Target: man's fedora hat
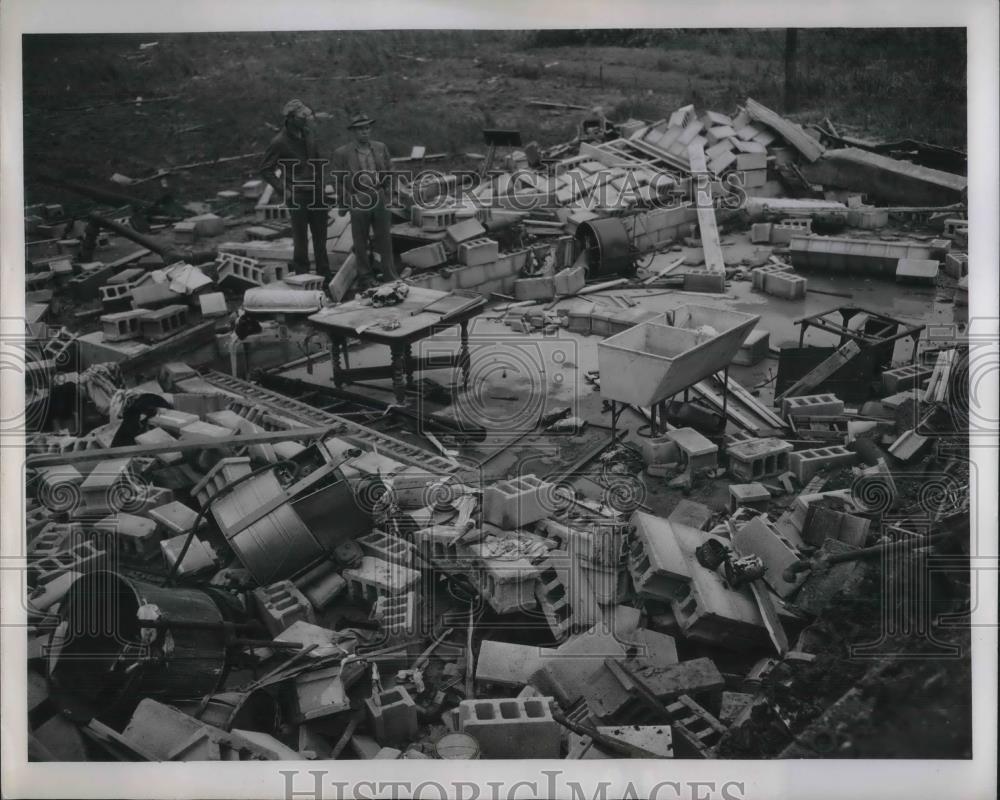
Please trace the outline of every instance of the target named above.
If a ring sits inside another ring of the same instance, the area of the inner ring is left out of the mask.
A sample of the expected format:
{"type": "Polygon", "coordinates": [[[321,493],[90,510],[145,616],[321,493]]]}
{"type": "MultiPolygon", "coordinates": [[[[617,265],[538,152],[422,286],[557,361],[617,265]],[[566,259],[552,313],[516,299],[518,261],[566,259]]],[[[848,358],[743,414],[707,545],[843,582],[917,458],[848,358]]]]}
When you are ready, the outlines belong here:
{"type": "Polygon", "coordinates": [[[350,129],[361,127],[370,126],[374,124],[375,120],[369,117],[364,113],[353,114],[349,124],[347,127],[350,129]]]}

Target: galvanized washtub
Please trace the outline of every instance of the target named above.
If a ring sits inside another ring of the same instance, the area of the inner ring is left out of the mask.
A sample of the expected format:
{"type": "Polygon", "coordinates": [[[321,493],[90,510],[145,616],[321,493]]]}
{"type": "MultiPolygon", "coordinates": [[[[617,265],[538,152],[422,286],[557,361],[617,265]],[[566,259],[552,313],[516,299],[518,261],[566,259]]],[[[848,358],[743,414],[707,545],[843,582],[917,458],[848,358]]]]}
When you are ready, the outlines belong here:
{"type": "Polygon", "coordinates": [[[746,337],[761,317],[755,315],[688,304],[677,309],[661,321],[654,320],[638,324],[598,343],[598,357],[602,396],[610,400],[645,407],[652,406],[728,366],[746,337]]]}

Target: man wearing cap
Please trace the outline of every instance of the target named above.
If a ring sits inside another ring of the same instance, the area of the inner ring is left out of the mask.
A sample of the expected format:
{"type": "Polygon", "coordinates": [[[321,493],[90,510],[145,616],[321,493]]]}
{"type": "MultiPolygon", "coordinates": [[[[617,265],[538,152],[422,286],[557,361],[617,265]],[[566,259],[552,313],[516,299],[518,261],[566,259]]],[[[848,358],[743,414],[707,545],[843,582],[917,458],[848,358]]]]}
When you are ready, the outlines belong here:
{"type": "Polygon", "coordinates": [[[353,116],[348,127],[355,141],[336,149],[333,160],[334,174],[337,180],[340,215],[350,212],[353,244],[359,279],[363,289],[376,283],[369,252],[369,232],[373,233],[375,250],[379,255],[384,279],[397,280],[398,276],[395,269],[391,237],[391,215],[386,204],[391,178],[392,165],[388,149],[382,142],[371,140],[370,131],[374,120],[362,113],[353,116]]]}
{"type": "Polygon", "coordinates": [[[300,100],[292,99],[283,108],[284,126],[267,147],[258,172],[274,189],[276,200],[289,208],[293,239],[293,254],[292,267],[296,273],[307,273],[309,269],[309,236],[311,231],[316,270],[319,275],[330,276],[326,247],[329,207],[324,197],[325,185],[323,165],[312,129],[313,111],[300,100]]]}

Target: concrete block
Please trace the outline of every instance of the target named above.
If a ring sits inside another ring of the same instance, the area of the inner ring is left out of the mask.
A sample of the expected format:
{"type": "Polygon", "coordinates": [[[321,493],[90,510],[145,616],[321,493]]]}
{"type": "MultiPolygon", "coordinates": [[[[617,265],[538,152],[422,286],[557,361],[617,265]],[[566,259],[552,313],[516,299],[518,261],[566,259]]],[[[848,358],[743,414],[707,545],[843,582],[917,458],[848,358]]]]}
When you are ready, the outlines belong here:
{"type": "Polygon", "coordinates": [[[482,755],[487,758],[519,759],[524,758],[559,758],[561,729],[552,717],[550,707],[553,698],[547,697],[525,699],[463,700],[459,706],[459,721],[461,732],[471,735],[479,742],[482,755]]]}
{"type": "Polygon", "coordinates": [[[348,594],[352,599],[374,604],[379,597],[403,594],[411,590],[421,577],[418,571],[405,566],[370,556],[364,556],[358,566],[343,570],[341,574],[347,582],[348,594]]]}
{"type": "Polygon", "coordinates": [[[150,424],[154,425],[158,428],[163,428],[166,432],[176,436],[180,435],[181,429],[198,421],[198,414],[187,414],[182,411],[178,411],[168,408],[162,408],[153,415],[150,419],[150,424]]]}
{"type": "Polygon", "coordinates": [[[766,152],[742,152],[737,155],[735,166],[737,170],[745,172],[748,171],[766,171],[767,163],[767,156],[766,152]]]}
{"type": "MultiPolygon", "coordinates": [[[[612,739],[625,743],[638,750],[647,758],[673,758],[673,737],[671,725],[623,725],[621,726],[597,726],[598,732],[612,739]]],[[[614,758],[614,754],[608,754],[604,757],[614,758]]]]}
{"type": "Polygon", "coordinates": [[[643,460],[646,465],[658,465],[679,462],[681,457],[680,448],[674,440],[665,435],[657,437],[639,437],[640,450],[643,456],[643,460]]]}
{"type": "Polygon", "coordinates": [[[746,484],[730,484],[729,489],[730,503],[729,508],[731,513],[735,513],[738,507],[745,506],[765,512],[771,500],[771,493],[761,483],[748,483],[746,484]]]}
{"type": "Polygon", "coordinates": [[[584,696],[584,687],[591,682],[596,674],[606,669],[604,662],[606,658],[623,659],[626,654],[625,648],[613,633],[600,631],[599,626],[580,633],[564,642],[542,660],[539,669],[532,679],[532,683],[545,694],[554,696],[563,707],[568,707],[584,696]]]}
{"type": "Polygon", "coordinates": [[[225,316],[228,312],[224,293],[219,292],[212,292],[199,295],[199,305],[202,316],[208,318],[225,316]]]}
{"type": "Polygon", "coordinates": [[[807,279],[801,276],[783,272],[764,275],[764,293],[790,300],[804,299],[807,291],[807,279]]]}
{"type": "Polygon", "coordinates": [[[114,537],[118,556],[137,561],[148,561],[161,553],[159,545],[161,538],[161,531],[155,520],[123,512],[103,518],[96,527],[114,537]]]}
{"type": "MultiPolygon", "coordinates": [[[[931,374],[932,370],[919,364],[912,364],[885,371],[881,375],[883,392],[887,395],[895,395],[912,389],[919,388],[931,374]]],[[[883,403],[889,398],[883,398],[883,403]]]]}
{"type": "Polygon", "coordinates": [[[685,291],[720,293],[725,293],[725,272],[703,269],[689,269],[685,271],[683,276],[684,280],[683,287],[685,291]]]}
{"type": "Polygon", "coordinates": [[[400,259],[402,263],[415,269],[430,269],[448,263],[448,253],[443,244],[439,242],[428,244],[408,250],[401,254],[400,259]]]}
{"type": "Polygon", "coordinates": [[[253,593],[260,616],[271,635],[276,636],[297,621],[305,621],[315,625],[316,621],[312,606],[306,597],[291,581],[286,580],[255,589],[253,593]]]}
{"type": "Polygon", "coordinates": [[[527,560],[504,554],[494,557],[488,556],[485,547],[479,551],[476,567],[469,576],[484,598],[497,614],[506,614],[532,610],[538,606],[535,593],[537,578],[537,569],[527,560]]]}
{"type": "Polygon", "coordinates": [[[871,206],[863,206],[855,208],[848,208],[847,221],[849,226],[864,229],[872,230],[882,228],[887,226],[889,222],[888,210],[883,208],[878,208],[871,206]]]}
{"type": "Polygon", "coordinates": [[[758,244],[765,244],[770,243],[773,223],[754,223],[751,227],[751,231],[750,235],[751,243],[758,244]]]}
{"type": "Polygon", "coordinates": [[[949,218],[944,221],[943,226],[943,235],[947,238],[954,238],[962,230],[968,231],[968,220],[957,218],[949,218]]]}
{"type": "Polygon", "coordinates": [[[157,342],[175,335],[185,328],[187,324],[187,307],[182,305],[170,305],[159,309],[146,311],[139,320],[142,338],[152,342],[157,342]]]}
{"type": "Polygon", "coordinates": [[[728,148],[721,151],[709,160],[707,166],[709,171],[715,175],[719,175],[734,166],[738,160],[738,155],[728,148]]]}
{"type": "Polygon", "coordinates": [[[213,498],[229,485],[250,474],[252,470],[249,457],[232,457],[220,459],[209,471],[189,492],[204,509],[213,498]]]}
{"type": "Polygon", "coordinates": [[[746,366],[754,365],[768,357],[770,351],[769,338],[769,331],[761,329],[754,329],[747,336],[734,357],[732,363],[737,365],[746,366]]]}
{"type": "Polygon", "coordinates": [[[954,293],[954,302],[957,307],[968,307],[968,274],[960,279],[954,293]]]}
{"type": "Polygon", "coordinates": [[[815,417],[838,416],[844,414],[844,402],[832,394],[825,394],[797,396],[783,398],[781,412],[782,416],[786,418],[797,416],[815,417]]]}
{"type": "Polygon", "coordinates": [[[553,489],[552,485],[539,479],[534,475],[530,474],[508,480],[498,481],[486,487],[483,497],[483,516],[486,521],[504,530],[514,530],[552,515],[554,507],[546,502],[553,489]]]}
{"type": "Polygon", "coordinates": [[[575,294],[585,286],[585,271],[583,266],[579,266],[574,268],[566,268],[556,273],[554,277],[554,291],[555,295],[560,296],[571,295],[575,294]]]}
{"type": "Polygon", "coordinates": [[[480,238],[461,243],[458,247],[458,257],[459,263],[468,266],[473,266],[495,262],[499,256],[499,245],[497,241],[487,238],[480,238]]]}
{"type": "Polygon", "coordinates": [[[493,640],[483,640],[476,661],[475,677],[477,682],[491,688],[517,688],[528,684],[532,675],[540,669],[544,658],[555,652],[555,648],[543,648],[533,645],[493,640]]]}
{"type": "MultiPolygon", "coordinates": [[[[204,727],[212,727],[173,707],[150,698],[145,698],[140,701],[122,735],[124,739],[143,751],[161,760],[166,760],[177,747],[204,727]]],[[[220,735],[225,732],[216,729],[220,735]]]]}
{"type": "Polygon", "coordinates": [[[202,421],[200,419],[186,425],[180,429],[179,434],[180,440],[206,437],[214,439],[224,440],[228,439],[233,435],[234,430],[202,421]]]}
{"type": "MultiPolygon", "coordinates": [[[[637,672],[661,702],[668,703],[684,695],[716,694],[724,688],[725,680],[710,658],[696,658],[669,665],[658,664],[647,658],[636,658],[629,666],[637,672]]],[[[600,722],[626,724],[640,724],[648,717],[649,711],[609,672],[605,672],[587,688],[587,707],[593,717],[600,722]]]]}
{"type": "Polygon", "coordinates": [[[831,446],[794,452],[789,455],[789,468],[795,475],[800,484],[804,485],[821,470],[832,467],[838,467],[852,465],[858,462],[858,455],[842,446],[831,446]]]}
{"type": "Polygon", "coordinates": [[[681,462],[691,473],[716,467],[718,462],[718,446],[692,428],[679,428],[664,434],[677,444],[681,452],[681,462]]]}
{"type": "Polygon", "coordinates": [[[530,278],[522,278],[514,281],[514,296],[517,301],[536,300],[545,300],[552,299],[555,295],[555,282],[553,277],[549,276],[530,278]]]}
{"type": "Polygon", "coordinates": [[[420,593],[415,589],[401,594],[379,596],[374,605],[371,614],[371,618],[379,622],[382,637],[381,641],[388,643],[400,639],[409,639],[420,633],[420,593]]]}
{"type": "Polygon", "coordinates": [[[855,547],[861,547],[865,545],[871,522],[868,518],[860,517],[832,508],[827,507],[820,503],[810,503],[807,508],[805,519],[801,533],[803,541],[811,546],[820,547],[828,539],[836,540],[855,547]]]}
{"type": "Polygon", "coordinates": [[[756,170],[748,170],[738,173],[742,176],[743,182],[744,189],[755,189],[764,187],[767,182],[767,169],[758,169],[756,170]]]}
{"type": "Polygon", "coordinates": [[[101,316],[100,320],[105,341],[112,342],[139,338],[140,333],[140,320],[148,313],[144,310],[131,310],[101,316]]]}
{"type": "Polygon", "coordinates": [[[473,218],[464,220],[449,226],[446,230],[446,239],[455,250],[461,243],[471,240],[485,237],[486,230],[479,221],[473,218]]]}
{"type": "Polygon", "coordinates": [[[896,271],[896,281],[933,284],[937,277],[939,269],[939,261],[927,259],[911,259],[905,258],[899,260],[896,271]]]}
{"type": "Polygon", "coordinates": [[[789,454],[793,449],[790,443],[774,438],[750,439],[727,447],[728,467],[729,473],[738,480],[755,481],[765,476],[781,474],[789,470],[789,454]]]}
{"type": "Polygon", "coordinates": [[[957,280],[967,275],[968,271],[969,259],[967,254],[963,253],[947,253],[944,257],[944,270],[947,275],[957,280]]]}
{"type": "Polygon", "coordinates": [[[765,568],[763,580],[782,598],[787,597],[797,589],[805,578],[805,574],[799,573],[793,581],[785,581],[784,571],[791,565],[799,561],[798,553],[787,541],[777,534],[763,518],[758,516],[736,530],[733,541],[740,553],[753,553],[761,559],[765,568]]]}
{"type": "Polygon", "coordinates": [[[131,459],[107,459],[99,462],[79,486],[84,511],[89,515],[104,515],[119,510],[116,506],[119,489],[135,483],[131,473],[131,459]]]}
{"type": "Polygon", "coordinates": [[[133,287],[129,291],[133,308],[154,308],[169,305],[175,305],[185,301],[185,296],[172,290],[167,282],[158,283],[154,282],[149,282],[133,287]]]}
{"type": "Polygon", "coordinates": [[[417,707],[405,687],[400,686],[390,690],[379,693],[377,701],[372,696],[365,700],[366,711],[373,727],[376,741],[383,746],[394,744],[407,744],[416,738],[418,730],[417,707]]]}
{"type": "Polygon", "coordinates": [[[601,615],[596,596],[587,574],[574,559],[551,550],[548,556],[543,556],[531,562],[539,570],[535,590],[539,605],[556,640],[561,641],[571,634],[591,628],[601,615]]]}
{"type": "Polygon", "coordinates": [[[714,512],[707,506],[701,503],[687,499],[681,499],[667,517],[667,521],[674,525],[684,525],[703,531],[710,519],[714,516],[714,512]]]}
{"type": "Polygon", "coordinates": [[[297,676],[294,681],[294,691],[296,703],[296,718],[301,721],[318,720],[349,710],[352,705],[341,677],[341,666],[336,666],[310,671],[297,676]]]}
{"type": "Polygon", "coordinates": [[[332,562],[324,561],[319,564],[301,577],[295,580],[295,584],[316,610],[321,610],[346,589],[347,584],[345,579],[336,571],[336,567],[332,562]]]}
{"type": "Polygon", "coordinates": [[[812,222],[811,218],[806,217],[804,218],[790,218],[784,219],[773,225],[770,240],[772,244],[785,245],[789,244],[793,236],[807,236],[811,234],[812,230],[812,222]]]}
{"type": "Polygon", "coordinates": [[[792,265],[782,264],[768,264],[752,270],[751,275],[752,288],[759,291],[763,291],[766,278],[768,275],[778,272],[792,272],[792,265]]]}
{"type": "Polygon", "coordinates": [[[306,274],[292,274],[286,275],[280,280],[283,284],[294,289],[311,292],[323,292],[324,279],[322,275],[306,274]]]}
{"type": "MultiPolygon", "coordinates": [[[[196,535],[192,540],[177,572],[178,576],[185,576],[216,567],[216,555],[213,549],[196,535]]],[[[177,562],[185,543],[188,538],[188,534],[182,534],[160,541],[160,548],[167,565],[172,569],[177,562]]]]}
{"type": "MultiPolygon", "coordinates": [[[[161,427],[155,427],[150,430],[136,436],[135,443],[139,445],[165,444],[177,440],[161,427]]],[[[178,451],[157,454],[156,458],[165,464],[175,464],[184,461],[184,456],[182,452],[178,451]]]]}
{"type": "Polygon", "coordinates": [[[67,572],[85,573],[99,568],[106,563],[107,552],[90,541],[77,541],[66,549],[55,554],[32,560],[29,564],[28,574],[31,581],[36,587],[46,586],[67,572]]]}
{"type": "Polygon", "coordinates": [[[690,570],[677,544],[673,526],[668,520],[636,510],[631,518],[632,531],[628,556],[628,567],[637,592],[642,596],[653,600],[670,601],[677,596],[690,579],[690,570]]]}
{"type": "Polygon", "coordinates": [[[568,325],[568,330],[572,332],[588,335],[592,332],[592,316],[595,306],[591,303],[579,303],[576,307],[572,308],[567,315],[568,325]]]}

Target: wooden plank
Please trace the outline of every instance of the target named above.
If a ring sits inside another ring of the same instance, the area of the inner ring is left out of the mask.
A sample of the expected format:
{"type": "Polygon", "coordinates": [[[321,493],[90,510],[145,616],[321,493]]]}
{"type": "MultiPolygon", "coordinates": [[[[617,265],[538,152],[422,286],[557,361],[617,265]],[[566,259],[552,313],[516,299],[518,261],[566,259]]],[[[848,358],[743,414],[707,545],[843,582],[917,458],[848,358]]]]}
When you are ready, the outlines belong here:
{"type": "Polygon", "coordinates": [[[803,130],[800,126],[788,120],[755,100],[748,98],[745,108],[752,118],[766,125],[777,133],[811,162],[820,158],[826,150],[821,143],[803,130]]]}
{"type": "MultiPolygon", "coordinates": [[[[755,434],[759,434],[764,426],[750,419],[734,407],[735,403],[729,401],[726,405],[726,416],[747,430],[755,434]]],[[[707,379],[692,385],[692,389],[721,412],[723,405],[722,399],[715,393],[707,379]]]]}
{"type": "Polygon", "coordinates": [[[774,399],[778,400],[800,395],[819,385],[852,359],[860,353],[860,346],[853,340],[848,342],[815,367],[808,373],[774,399]]]}
{"type": "Polygon", "coordinates": [[[783,428],[787,427],[787,423],[772,410],[766,407],[737,381],[729,375],[727,383],[730,392],[738,397],[741,402],[762,419],[773,423],[776,428],[783,428]]]}
{"type": "Polygon", "coordinates": [[[109,448],[97,448],[79,451],[62,453],[46,453],[29,456],[25,464],[26,468],[71,464],[97,460],[151,456],[163,453],[199,449],[237,448],[244,445],[270,442],[293,441],[300,439],[311,439],[321,437],[338,428],[340,423],[324,426],[292,429],[231,436],[225,439],[203,436],[150,445],[133,445],[109,448]]]}
{"type": "MultiPolygon", "coordinates": [[[[700,187],[696,187],[694,196],[705,265],[707,269],[718,272],[725,270],[725,262],[720,240],[710,186],[707,186],[708,198],[707,204],[698,201],[702,194],[700,187]]],[[[692,143],[688,148],[688,154],[690,162],[692,176],[701,175],[705,176],[706,184],[709,177],[706,165],[703,145],[692,143]]]]}

